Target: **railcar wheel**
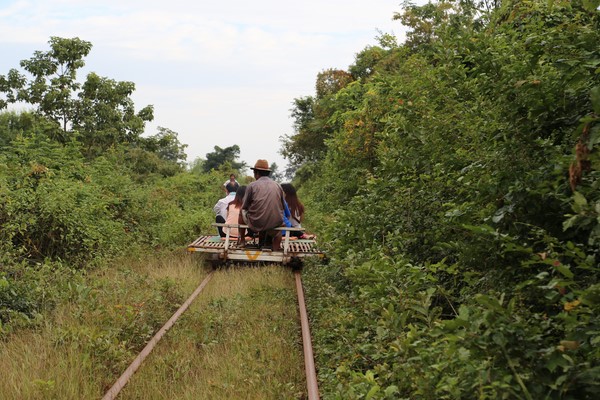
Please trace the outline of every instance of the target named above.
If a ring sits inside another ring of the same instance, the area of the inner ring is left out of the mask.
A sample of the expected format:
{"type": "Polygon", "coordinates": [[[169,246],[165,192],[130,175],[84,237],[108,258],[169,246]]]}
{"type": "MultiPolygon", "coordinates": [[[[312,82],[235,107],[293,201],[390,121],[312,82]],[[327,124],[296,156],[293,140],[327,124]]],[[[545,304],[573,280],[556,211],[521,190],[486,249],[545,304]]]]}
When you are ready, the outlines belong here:
{"type": "Polygon", "coordinates": [[[303,266],[303,262],[301,258],[299,257],[292,257],[289,263],[289,265],[293,271],[298,271],[302,270],[303,266]]]}
{"type": "Polygon", "coordinates": [[[214,256],[210,259],[210,263],[213,270],[215,270],[224,265],[226,263],[217,255],[212,255],[214,256]]]}

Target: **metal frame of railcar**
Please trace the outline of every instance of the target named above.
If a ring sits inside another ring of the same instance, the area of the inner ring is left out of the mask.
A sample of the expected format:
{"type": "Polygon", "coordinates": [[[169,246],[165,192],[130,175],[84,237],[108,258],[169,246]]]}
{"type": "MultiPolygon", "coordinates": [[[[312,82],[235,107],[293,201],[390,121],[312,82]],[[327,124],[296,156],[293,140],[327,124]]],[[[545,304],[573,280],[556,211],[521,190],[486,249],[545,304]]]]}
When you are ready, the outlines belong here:
{"type": "MultiPolygon", "coordinates": [[[[324,257],[324,253],[318,248],[314,239],[298,239],[294,240],[290,235],[291,231],[303,230],[303,228],[295,228],[281,227],[275,229],[281,231],[284,236],[282,239],[282,250],[278,251],[274,251],[270,248],[266,247],[259,247],[255,239],[249,242],[244,246],[239,246],[236,239],[230,237],[229,230],[226,228],[226,236],[222,238],[216,235],[204,235],[199,237],[193,242],[188,245],[188,252],[195,252],[206,253],[212,256],[212,261],[216,263],[221,262],[233,261],[244,262],[262,262],[279,263],[286,265],[305,257],[324,257]]],[[[213,223],[213,227],[232,228],[248,228],[248,225],[217,223],[213,223]]]]}

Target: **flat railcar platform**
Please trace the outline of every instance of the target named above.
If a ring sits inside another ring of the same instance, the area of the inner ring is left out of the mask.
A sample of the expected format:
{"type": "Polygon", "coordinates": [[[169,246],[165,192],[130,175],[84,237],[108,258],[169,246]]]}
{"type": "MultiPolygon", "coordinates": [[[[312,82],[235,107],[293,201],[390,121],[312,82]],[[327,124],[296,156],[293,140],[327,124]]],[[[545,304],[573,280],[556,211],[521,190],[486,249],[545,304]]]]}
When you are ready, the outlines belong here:
{"type": "MultiPolygon", "coordinates": [[[[256,241],[248,241],[244,247],[237,244],[237,238],[230,238],[228,233],[223,239],[217,235],[204,235],[199,237],[187,246],[187,250],[192,253],[195,252],[206,253],[210,255],[213,262],[237,261],[242,262],[270,262],[286,264],[305,257],[317,257],[324,258],[324,253],[318,247],[315,239],[295,239],[289,236],[292,228],[276,228],[282,231],[283,236],[281,245],[282,249],[278,251],[274,251],[268,247],[259,247],[256,241]]],[[[245,227],[245,226],[226,224],[212,224],[215,226],[234,228],[245,227]]]]}

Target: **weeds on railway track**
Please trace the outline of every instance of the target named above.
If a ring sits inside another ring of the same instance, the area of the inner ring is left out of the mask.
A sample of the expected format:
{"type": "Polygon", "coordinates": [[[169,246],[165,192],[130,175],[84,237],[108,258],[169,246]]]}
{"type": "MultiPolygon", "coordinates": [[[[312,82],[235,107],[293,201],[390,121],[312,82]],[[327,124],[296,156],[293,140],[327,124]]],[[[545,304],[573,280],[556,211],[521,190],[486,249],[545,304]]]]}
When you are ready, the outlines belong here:
{"type": "Polygon", "coordinates": [[[123,399],[162,399],[167,398],[190,399],[301,399],[305,397],[305,379],[293,277],[288,268],[276,267],[228,269],[218,271],[199,298],[151,356],[123,393],[123,399]]]}
{"type": "Polygon", "coordinates": [[[0,342],[0,391],[3,399],[34,399],[57,398],[66,399],[99,398],[124,370],[151,337],[167,320],[194,288],[204,273],[196,260],[185,254],[178,256],[166,251],[151,258],[146,257],[121,259],[119,264],[108,266],[86,274],[76,273],[61,286],[62,295],[56,298],[52,313],[46,309],[34,327],[28,322],[27,328],[15,331],[0,342]]]}

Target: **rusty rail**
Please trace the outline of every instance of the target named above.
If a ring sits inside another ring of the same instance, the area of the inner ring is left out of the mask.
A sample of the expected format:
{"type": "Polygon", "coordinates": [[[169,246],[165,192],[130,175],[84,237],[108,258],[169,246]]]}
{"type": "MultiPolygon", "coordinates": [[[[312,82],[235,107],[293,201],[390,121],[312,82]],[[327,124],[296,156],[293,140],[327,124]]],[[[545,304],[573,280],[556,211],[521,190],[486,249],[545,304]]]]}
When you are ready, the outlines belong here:
{"type": "MultiPolygon", "coordinates": [[[[167,322],[154,336],[124,372],[106,393],[101,400],[114,400],[129,381],[145,359],[168,330],[173,326],[176,321],[187,309],[208,283],[212,277],[214,271],[211,271],[187,300],[173,315],[167,322]]],[[[309,324],[300,272],[294,272],[299,307],[301,326],[305,369],[307,384],[308,400],[320,400],[313,351],[309,324]]]]}
{"type": "Polygon", "coordinates": [[[192,294],[167,322],[154,336],[148,343],[142,351],[108,391],[102,399],[103,400],[112,400],[116,398],[119,393],[127,383],[156,345],[164,335],[173,325],[183,312],[185,312],[190,305],[210,280],[214,271],[211,271],[192,294]]]}
{"type": "Polygon", "coordinates": [[[295,275],[295,280],[297,292],[301,323],[302,336],[307,384],[308,396],[309,400],[320,400],[315,366],[308,318],[305,303],[304,294],[300,272],[296,270],[295,275]]]}

